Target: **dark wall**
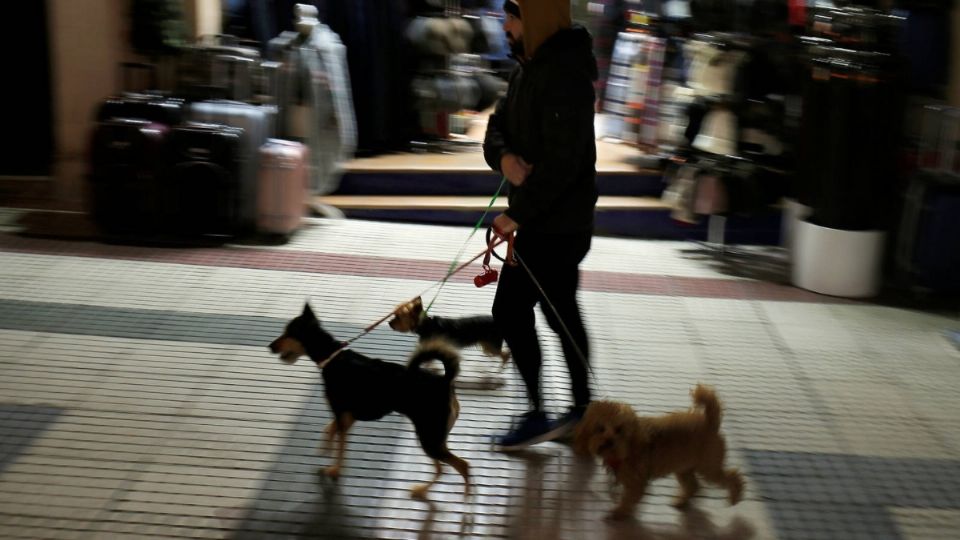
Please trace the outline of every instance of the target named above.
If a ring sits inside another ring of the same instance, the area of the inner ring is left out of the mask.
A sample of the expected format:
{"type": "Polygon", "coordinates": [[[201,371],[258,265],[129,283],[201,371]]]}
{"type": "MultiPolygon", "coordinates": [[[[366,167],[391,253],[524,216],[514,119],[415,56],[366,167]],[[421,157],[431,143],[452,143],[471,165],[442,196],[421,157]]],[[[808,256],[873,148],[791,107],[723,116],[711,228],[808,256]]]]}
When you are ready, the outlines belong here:
{"type": "Polygon", "coordinates": [[[0,45],[5,61],[2,65],[0,104],[4,109],[2,135],[0,139],[3,149],[0,153],[0,175],[42,176],[50,173],[54,146],[53,129],[51,73],[48,37],[46,1],[18,1],[5,3],[5,20],[11,22],[0,35],[0,45]]]}

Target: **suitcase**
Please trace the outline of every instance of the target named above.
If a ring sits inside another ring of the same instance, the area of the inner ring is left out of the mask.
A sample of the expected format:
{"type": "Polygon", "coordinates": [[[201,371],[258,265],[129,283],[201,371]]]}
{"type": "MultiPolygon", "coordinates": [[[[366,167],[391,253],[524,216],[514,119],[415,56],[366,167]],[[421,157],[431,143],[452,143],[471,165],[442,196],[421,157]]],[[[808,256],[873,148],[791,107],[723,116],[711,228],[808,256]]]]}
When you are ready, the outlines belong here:
{"type": "Polygon", "coordinates": [[[118,119],[134,119],[145,120],[169,126],[178,125],[184,120],[185,106],[183,99],[174,98],[155,90],[143,90],[142,88],[157,88],[156,68],[152,65],[134,62],[123,62],[119,67],[124,86],[124,91],[103,101],[96,111],[95,120],[101,122],[118,119]],[[136,72],[143,72],[146,76],[145,84],[137,85],[134,80],[136,72]]]}
{"type": "Polygon", "coordinates": [[[307,201],[309,180],[307,147],[300,143],[275,139],[271,139],[260,148],[260,168],[258,182],[257,229],[262,233],[288,235],[294,232],[300,225],[307,201]]]}
{"type": "Polygon", "coordinates": [[[91,166],[92,210],[93,218],[103,233],[110,236],[150,235],[158,230],[160,213],[158,188],[166,159],[165,151],[169,130],[167,126],[143,120],[127,119],[101,121],[93,131],[91,148],[91,166]]]}
{"type": "Polygon", "coordinates": [[[178,69],[179,83],[179,93],[189,97],[193,100],[214,99],[231,99],[245,101],[252,100],[254,95],[254,81],[260,77],[261,58],[258,43],[240,39],[230,35],[206,35],[199,38],[196,43],[186,47],[178,69]]]}
{"type": "Polygon", "coordinates": [[[213,236],[232,237],[240,233],[243,227],[241,205],[242,191],[239,180],[244,132],[240,129],[216,124],[187,124],[171,130],[169,141],[169,168],[162,183],[163,219],[168,232],[185,237],[213,236]]]}
{"type": "Polygon", "coordinates": [[[239,144],[237,177],[240,201],[239,222],[240,232],[252,232],[255,227],[257,208],[257,177],[259,169],[259,148],[273,135],[272,131],[277,109],[273,106],[261,106],[238,102],[222,100],[211,100],[191,104],[189,115],[191,120],[196,122],[222,125],[242,129],[242,135],[239,144]]]}
{"type": "Polygon", "coordinates": [[[183,122],[185,110],[185,103],[180,99],[167,97],[157,94],[126,92],[120,95],[108,98],[102,102],[97,111],[96,120],[100,122],[121,119],[133,119],[144,120],[168,126],[176,126],[183,122]]]}

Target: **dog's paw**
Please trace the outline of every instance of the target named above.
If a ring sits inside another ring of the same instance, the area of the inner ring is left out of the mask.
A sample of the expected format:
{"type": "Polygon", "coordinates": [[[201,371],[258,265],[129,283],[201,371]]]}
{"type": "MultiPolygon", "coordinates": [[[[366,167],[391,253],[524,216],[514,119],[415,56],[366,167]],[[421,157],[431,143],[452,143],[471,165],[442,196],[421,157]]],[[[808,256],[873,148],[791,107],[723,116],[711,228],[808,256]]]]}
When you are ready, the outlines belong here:
{"type": "Polygon", "coordinates": [[[730,505],[737,505],[742,499],[745,486],[745,482],[742,476],[738,473],[734,473],[734,474],[728,489],[728,500],[730,505]]]}
{"type": "Polygon", "coordinates": [[[329,478],[335,480],[339,479],[341,472],[341,467],[337,465],[333,465],[325,468],[323,473],[329,478]]]}
{"type": "Polygon", "coordinates": [[[623,521],[629,519],[633,517],[633,513],[630,509],[626,509],[621,507],[616,507],[608,514],[607,519],[613,521],[623,521]]]}
{"type": "Polygon", "coordinates": [[[728,496],[728,501],[731,506],[737,505],[742,499],[742,491],[743,487],[742,485],[732,490],[731,491],[728,496]]]}
{"type": "Polygon", "coordinates": [[[429,490],[430,486],[426,484],[422,484],[413,486],[410,490],[411,497],[415,499],[422,500],[426,500],[429,490]]]}
{"type": "Polygon", "coordinates": [[[483,386],[487,389],[492,390],[496,390],[501,388],[506,385],[506,378],[499,374],[497,375],[492,375],[485,377],[482,381],[483,386]]]}

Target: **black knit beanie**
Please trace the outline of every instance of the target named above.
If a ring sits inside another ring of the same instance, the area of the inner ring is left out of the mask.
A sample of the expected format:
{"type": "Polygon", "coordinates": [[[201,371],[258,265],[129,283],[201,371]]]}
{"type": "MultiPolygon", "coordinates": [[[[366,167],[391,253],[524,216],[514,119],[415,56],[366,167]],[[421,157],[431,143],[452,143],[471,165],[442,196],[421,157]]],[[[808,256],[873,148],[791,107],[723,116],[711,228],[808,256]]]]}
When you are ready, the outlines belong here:
{"type": "Polygon", "coordinates": [[[503,10],[505,13],[513,15],[517,18],[521,18],[521,14],[520,7],[516,0],[504,0],[503,6],[503,10]]]}

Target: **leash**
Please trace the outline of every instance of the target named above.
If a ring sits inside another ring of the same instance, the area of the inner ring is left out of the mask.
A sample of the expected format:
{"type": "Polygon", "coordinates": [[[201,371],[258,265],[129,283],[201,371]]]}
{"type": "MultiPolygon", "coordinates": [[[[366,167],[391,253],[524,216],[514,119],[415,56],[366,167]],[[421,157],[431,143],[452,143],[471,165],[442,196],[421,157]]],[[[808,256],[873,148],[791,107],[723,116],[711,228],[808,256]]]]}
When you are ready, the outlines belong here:
{"type": "Polygon", "coordinates": [[[514,250],[513,255],[526,272],[531,280],[539,291],[543,300],[551,310],[559,323],[566,336],[572,345],[580,360],[590,374],[594,374],[593,369],[583,352],[574,339],[569,329],[555,306],[549,298],[540,283],[536,278],[530,268],[523,260],[519,253],[514,250]]]}
{"type": "MultiPolygon", "coordinates": [[[[429,303],[424,310],[424,315],[428,314],[430,310],[436,301],[450,277],[455,273],[454,269],[470,241],[476,234],[501,192],[506,182],[506,177],[502,176],[501,181],[498,187],[481,216],[475,224],[471,232],[461,247],[453,261],[451,263],[447,274],[440,284],[440,288],[429,303]]],[[[484,267],[487,268],[489,261],[486,262],[484,267]]],[[[486,243],[490,243],[489,235],[486,243]]]]}
{"type": "MultiPolygon", "coordinates": [[[[484,257],[488,266],[490,254],[494,248],[507,241],[511,251],[513,242],[512,237],[508,240],[498,238],[488,244],[486,248],[471,259],[448,271],[447,275],[441,280],[436,282],[418,295],[416,295],[421,297],[434,288],[438,286],[443,286],[453,275],[458,273],[466,268],[482,257],[484,257]]],[[[396,308],[378,320],[368,326],[361,332],[347,341],[341,342],[341,346],[325,359],[317,364],[319,369],[322,369],[332,360],[356,341],[369,333],[385,321],[396,314],[397,310],[396,308]]]]}
{"type": "MultiPolygon", "coordinates": [[[[451,277],[473,263],[481,257],[484,257],[483,269],[474,281],[478,288],[497,280],[497,272],[490,267],[490,258],[494,248],[506,240],[499,238],[491,239],[488,230],[487,245],[486,249],[464,263],[458,266],[459,260],[471,240],[480,228],[506,183],[506,177],[502,175],[500,184],[491,198],[483,213],[462,245],[443,278],[429,287],[417,296],[422,297],[434,288],[440,286],[433,298],[424,310],[424,314],[428,313],[451,277]]],[[[396,314],[396,308],[383,317],[365,328],[362,332],[348,340],[341,343],[341,347],[336,350],[324,360],[317,363],[319,369],[323,369],[331,361],[354,342],[366,335],[385,321],[396,314]]],[[[507,259],[511,264],[516,265],[512,258],[513,250],[513,234],[506,241],[508,245],[507,259]]]]}

